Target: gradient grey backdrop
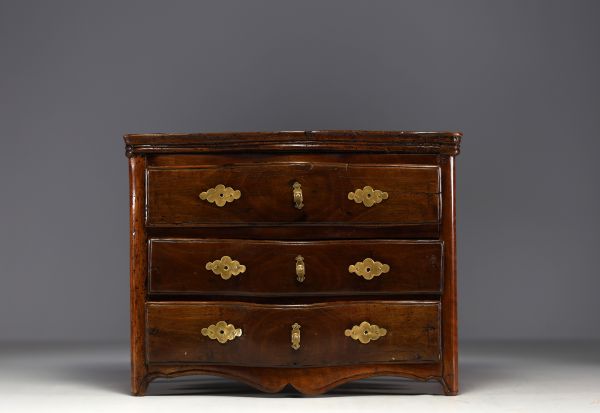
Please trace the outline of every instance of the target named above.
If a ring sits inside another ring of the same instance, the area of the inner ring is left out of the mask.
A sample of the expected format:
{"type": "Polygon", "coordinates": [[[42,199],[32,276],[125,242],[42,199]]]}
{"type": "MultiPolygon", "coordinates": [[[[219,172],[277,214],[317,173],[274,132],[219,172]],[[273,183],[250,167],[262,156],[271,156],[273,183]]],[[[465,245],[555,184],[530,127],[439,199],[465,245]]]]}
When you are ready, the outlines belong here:
{"type": "Polygon", "coordinates": [[[600,339],[600,240],[600,174],[598,170],[600,103],[600,2],[596,1],[260,1],[15,1],[0,1],[0,277],[0,340],[126,340],[128,336],[128,177],[122,134],[136,132],[185,132],[243,130],[366,129],[463,130],[463,150],[457,161],[458,190],[460,327],[461,338],[600,339]]]}

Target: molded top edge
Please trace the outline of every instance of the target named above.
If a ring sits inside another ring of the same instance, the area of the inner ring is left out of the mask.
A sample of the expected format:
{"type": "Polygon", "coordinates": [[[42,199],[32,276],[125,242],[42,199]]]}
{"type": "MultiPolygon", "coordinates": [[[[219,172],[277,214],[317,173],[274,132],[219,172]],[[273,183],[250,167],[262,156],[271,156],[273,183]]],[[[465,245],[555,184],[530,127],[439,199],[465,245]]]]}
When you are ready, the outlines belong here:
{"type": "Polygon", "coordinates": [[[145,153],[205,153],[228,152],[372,152],[399,153],[421,153],[458,155],[462,133],[456,132],[381,131],[341,130],[325,130],[323,131],[297,131],[251,132],[193,133],[189,134],[177,133],[128,134],[124,136],[128,156],[145,153]]]}

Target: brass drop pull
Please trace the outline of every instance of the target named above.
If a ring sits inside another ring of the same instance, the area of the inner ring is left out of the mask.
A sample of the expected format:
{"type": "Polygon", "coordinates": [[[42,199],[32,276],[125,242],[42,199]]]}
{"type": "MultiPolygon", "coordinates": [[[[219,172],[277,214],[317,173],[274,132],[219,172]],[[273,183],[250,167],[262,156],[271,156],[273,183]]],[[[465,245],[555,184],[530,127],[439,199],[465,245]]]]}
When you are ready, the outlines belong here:
{"type": "Polygon", "coordinates": [[[351,338],[360,341],[360,343],[365,344],[378,339],[386,335],[387,334],[387,330],[369,322],[364,321],[357,325],[353,326],[352,329],[346,329],[344,335],[351,338]]]}
{"type": "Polygon", "coordinates": [[[295,208],[300,209],[302,209],[304,205],[303,202],[303,195],[301,187],[301,184],[298,182],[294,182],[293,187],[293,199],[295,204],[295,208]]]}
{"type": "Polygon", "coordinates": [[[367,280],[370,280],[385,273],[389,272],[390,266],[374,260],[371,258],[365,258],[362,262],[358,262],[348,267],[349,273],[355,273],[360,276],[367,280]]]}
{"type": "Polygon", "coordinates": [[[207,190],[199,194],[199,199],[208,201],[210,203],[215,203],[219,207],[223,207],[226,203],[230,203],[240,198],[241,196],[241,190],[235,190],[230,187],[226,187],[222,184],[220,184],[215,187],[207,190]]]}
{"type": "Polygon", "coordinates": [[[217,340],[219,343],[224,344],[228,341],[234,340],[236,337],[240,337],[242,335],[242,331],[240,328],[236,328],[233,324],[230,324],[225,321],[220,321],[215,324],[212,324],[206,328],[202,328],[201,333],[204,336],[206,336],[213,340],[217,340]]]}
{"type": "Polygon", "coordinates": [[[305,266],[303,257],[299,254],[296,258],[296,269],[297,281],[302,283],[305,279],[305,266]]]}
{"type": "Polygon", "coordinates": [[[222,279],[226,280],[231,278],[231,276],[236,276],[246,271],[246,266],[241,264],[237,261],[228,256],[223,256],[221,259],[206,263],[205,268],[210,271],[217,275],[221,276],[222,279]]]}
{"type": "Polygon", "coordinates": [[[370,186],[366,186],[362,189],[357,189],[353,192],[348,193],[348,199],[352,200],[356,203],[363,203],[363,205],[367,207],[371,207],[375,204],[379,204],[384,200],[388,199],[388,193],[383,191],[374,189],[370,186]]]}
{"type": "Polygon", "coordinates": [[[291,346],[294,350],[298,350],[300,347],[300,341],[301,337],[300,334],[300,330],[301,326],[297,323],[292,324],[291,339],[291,346]]]}

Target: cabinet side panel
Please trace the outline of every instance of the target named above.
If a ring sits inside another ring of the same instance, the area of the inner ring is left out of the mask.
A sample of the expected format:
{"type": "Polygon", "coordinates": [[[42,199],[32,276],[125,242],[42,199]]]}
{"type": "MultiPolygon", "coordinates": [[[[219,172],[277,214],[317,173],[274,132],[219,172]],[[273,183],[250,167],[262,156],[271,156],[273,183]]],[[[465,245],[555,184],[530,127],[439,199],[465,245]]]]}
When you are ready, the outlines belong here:
{"type": "Polygon", "coordinates": [[[441,238],[444,243],[444,285],[442,297],[442,322],[443,374],[442,381],[446,394],[453,395],[458,393],[458,358],[457,335],[457,296],[456,273],[456,244],[455,211],[455,169],[453,156],[441,156],[442,176],[442,213],[441,238]]]}
{"type": "Polygon", "coordinates": [[[131,386],[133,395],[143,395],[146,385],[146,377],[147,367],[145,361],[145,344],[144,340],[145,322],[144,304],[146,293],[146,287],[145,283],[147,271],[147,238],[144,223],[145,199],[145,156],[134,156],[129,159],[130,210],[130,306],[131,328],[131,386]]]}

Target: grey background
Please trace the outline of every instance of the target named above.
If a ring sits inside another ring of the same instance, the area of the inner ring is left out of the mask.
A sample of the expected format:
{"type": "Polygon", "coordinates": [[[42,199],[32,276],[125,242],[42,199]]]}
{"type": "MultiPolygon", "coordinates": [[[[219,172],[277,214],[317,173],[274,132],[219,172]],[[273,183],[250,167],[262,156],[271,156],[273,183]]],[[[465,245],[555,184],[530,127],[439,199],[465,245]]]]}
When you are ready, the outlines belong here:
{"type": "Polygon", "coordinates": [[[600,1],[414,1],[95,1],[0,1],[0,340],[128,340],[128,206],[127,165],[121,135],[134,132],[188,132],[242,130],[367,129],[460,130],[465,134],[462,153],[457,160],[458,188],[460,331],[462,339],[600,339],[599,265],[600,193],[597,168],[600,97],[600,1]]]}

